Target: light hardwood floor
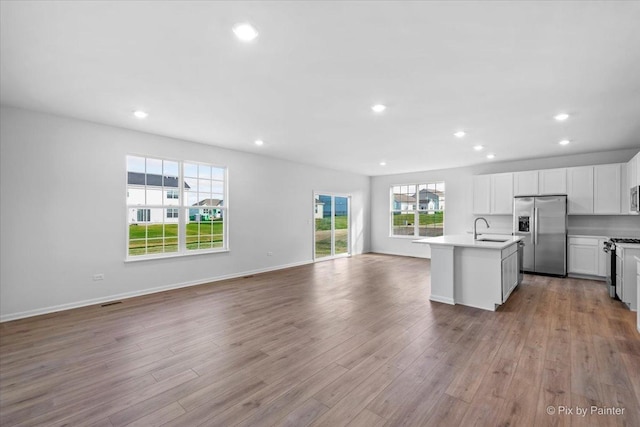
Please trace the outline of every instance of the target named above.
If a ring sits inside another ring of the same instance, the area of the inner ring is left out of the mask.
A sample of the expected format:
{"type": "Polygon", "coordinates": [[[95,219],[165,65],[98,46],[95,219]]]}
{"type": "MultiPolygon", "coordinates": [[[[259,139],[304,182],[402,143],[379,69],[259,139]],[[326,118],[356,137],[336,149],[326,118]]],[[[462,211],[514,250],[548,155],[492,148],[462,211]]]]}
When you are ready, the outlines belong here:
{"type": "Polygon", "coordinates": [[[640,426],[640,336],[635,329],[635,315],[609,298],[603,282],[527,275],[505,306],[494,312],[429,302],[429,260],[369,254],[135,298],[105,307],[95,306],[1,324],[0,329],[0,425],[173,426],[271,426],[372,426],[395,425],[438,426],[619,425],[640,426]],[[593,407],[625,408],[622,415],[575,414],[576,407],[593,407]],[[574,415],[547,414],[548,407],[561,411],[561,405],[574,410],[574,415]]]}

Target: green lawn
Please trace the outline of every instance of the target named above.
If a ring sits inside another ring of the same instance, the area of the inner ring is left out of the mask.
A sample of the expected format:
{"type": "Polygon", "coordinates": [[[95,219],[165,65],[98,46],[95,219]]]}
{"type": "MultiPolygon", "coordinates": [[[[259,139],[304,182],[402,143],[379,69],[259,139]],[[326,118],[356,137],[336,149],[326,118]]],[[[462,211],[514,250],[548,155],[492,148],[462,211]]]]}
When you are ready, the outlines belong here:
{"type": "MultiPolygon", "coordinates": [[[[148,253],[178,252],[178,224],[151,224],[147,225],[137,224],[131,224],[129,227],[129,255],[142,255],[148,253]]],[[[187,249],[204,249],[221,247],[223,240],[223,219],[211,220],[213,221],[191,222],[186,225],[186,243],[187,249]]]]}
{"type": "MultiPolygon", "coordinates": [[[[323,231],[331,229],[331,217],[327,217],[315,220],[316,231],[323,231]]],[[[348,229],[348,218],[345,214],[345,216],[335,216],[335,229],[348,229]]]]}
{"type": "MultiPolygon", "coordinates": [[[[444,212],[434,212],[433,214],[429,214],[425,213],[419,215],[419,219],[420,225],[442,224],[444,220],[444,212]]],[[[413,225],[415,218],[414,214],[393,214],[393,222],[394,226],[413,225]]]]}

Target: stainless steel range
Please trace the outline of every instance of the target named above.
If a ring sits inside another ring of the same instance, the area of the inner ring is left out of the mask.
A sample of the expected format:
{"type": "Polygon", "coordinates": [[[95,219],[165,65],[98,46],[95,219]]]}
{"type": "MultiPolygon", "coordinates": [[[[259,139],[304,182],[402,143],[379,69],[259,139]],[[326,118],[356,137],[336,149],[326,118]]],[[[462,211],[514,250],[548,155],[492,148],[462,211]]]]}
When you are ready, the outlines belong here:
{"type": "Polygon", "coordinates": [[[630,260],[625,259],[634,255],[640,254],[640,239],[636,238],[612,238],[604,242],[603,251],[609,255],[606,265],[606,280],[611,298],[619,299],[632,309],[637,309],[636,304],[636,288],[635,283],[631,283],[633,278],[628,270],[631,264],[630,260]]]}

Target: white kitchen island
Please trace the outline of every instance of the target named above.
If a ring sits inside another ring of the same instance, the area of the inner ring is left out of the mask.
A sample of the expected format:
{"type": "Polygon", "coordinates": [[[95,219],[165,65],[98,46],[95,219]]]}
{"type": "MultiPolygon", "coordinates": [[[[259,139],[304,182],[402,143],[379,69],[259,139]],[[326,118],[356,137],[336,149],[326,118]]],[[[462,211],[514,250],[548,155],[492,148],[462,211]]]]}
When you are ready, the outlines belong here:
{"type": "Polygon", "coordinates": [[[472,235],[446,235],[444,236],[415,240],[414,243],[431,245],[431,291],[430,300],[450,304],[460,304],[493,311],[506,300],[517,285],[519,280],[518,243],[523,237],[502,235],[483,235],[476,241],[472,235]]]}

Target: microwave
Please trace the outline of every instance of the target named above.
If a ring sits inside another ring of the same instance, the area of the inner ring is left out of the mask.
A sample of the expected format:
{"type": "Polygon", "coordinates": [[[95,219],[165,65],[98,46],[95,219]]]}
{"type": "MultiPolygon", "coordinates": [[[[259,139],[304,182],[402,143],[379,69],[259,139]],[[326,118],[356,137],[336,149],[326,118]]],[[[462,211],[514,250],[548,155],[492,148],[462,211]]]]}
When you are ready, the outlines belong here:
{"type": "Polygon", "coordinates": [[[635,212],[639,212],[640,214],[640,186],[633,186],[630,191],[630,211],[635,212]]]}

